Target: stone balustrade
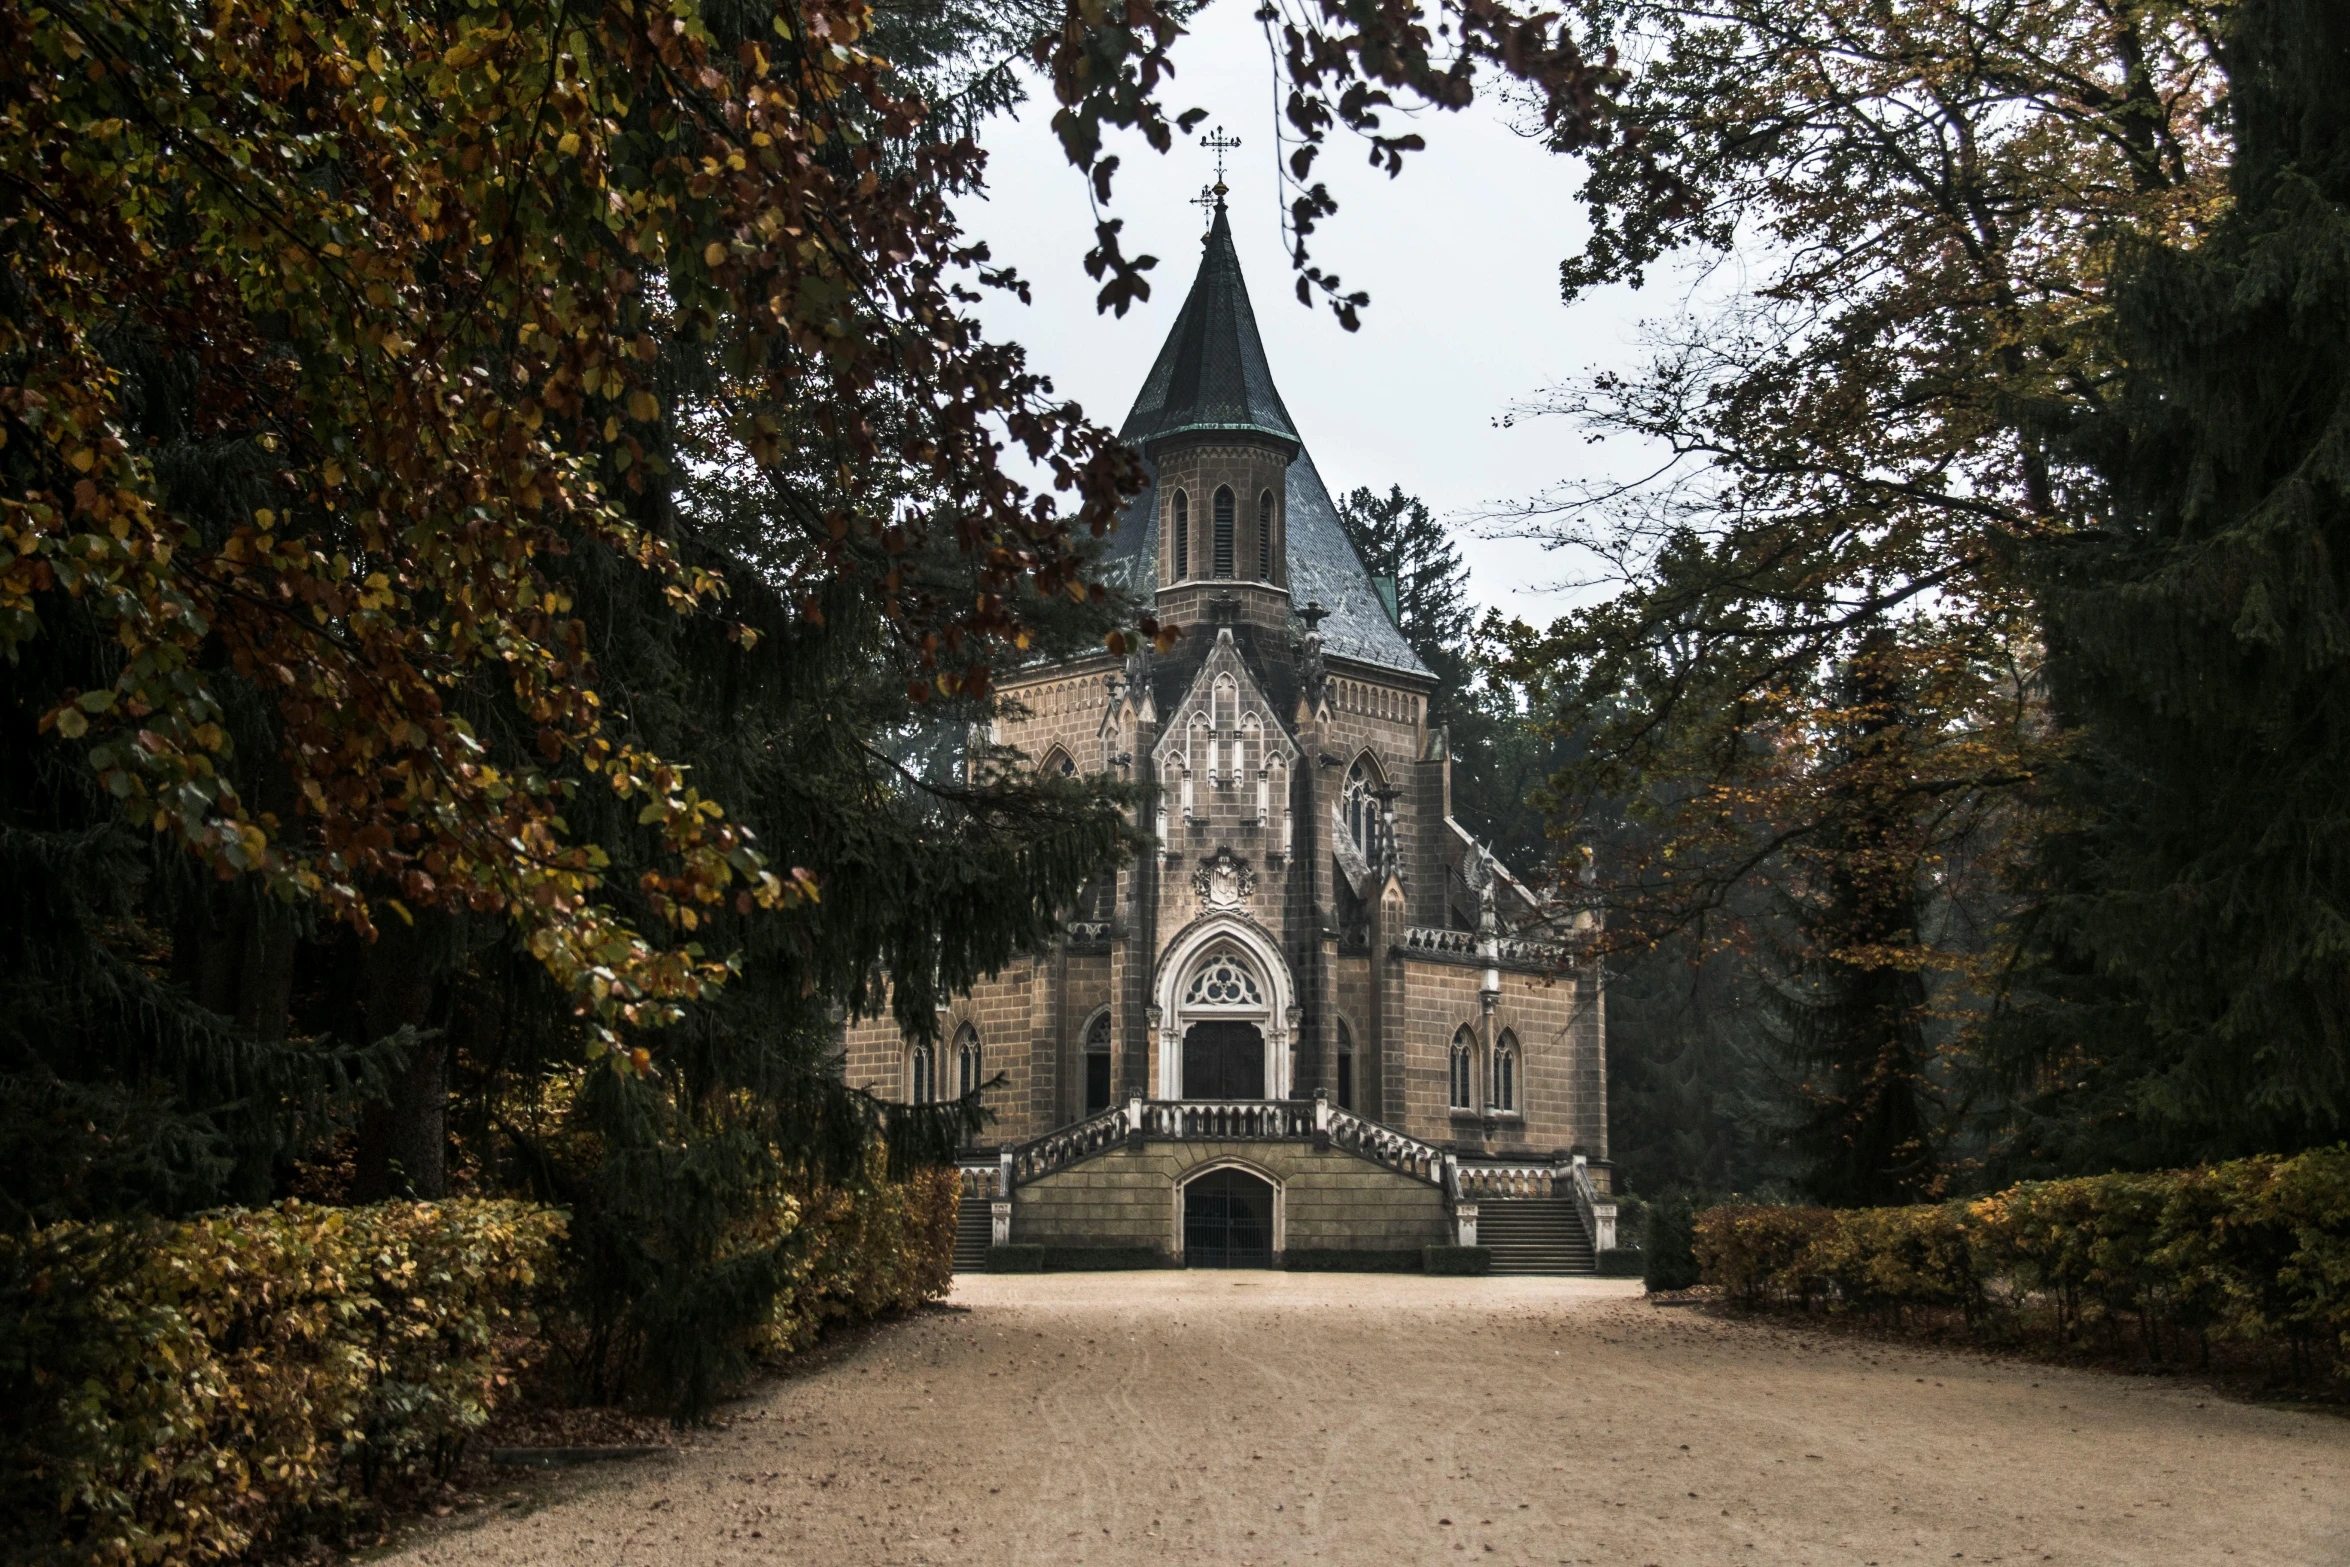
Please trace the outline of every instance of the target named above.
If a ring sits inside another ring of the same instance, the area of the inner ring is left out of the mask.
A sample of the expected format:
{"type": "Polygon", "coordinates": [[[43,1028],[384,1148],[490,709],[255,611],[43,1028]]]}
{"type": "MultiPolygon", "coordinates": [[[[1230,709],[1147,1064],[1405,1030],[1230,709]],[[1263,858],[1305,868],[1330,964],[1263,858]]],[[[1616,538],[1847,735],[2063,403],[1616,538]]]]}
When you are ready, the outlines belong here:
{"type": "MultiPolygon", "coordinates": [[[[1440,927],[1406,927],[1401,945],[1406,951],[1478,961],[1479,933],[1440,927]]],[[[1563,944],[1507,935],[1496,937],[1496,956],[1500,962],[1522,967],[1555,968],[1568,961],[1569,955],[1563,944]]]]}
{"type": "Polygon", "coordinates": [[[1008,1151],[1006,1173],[1013,1185],[1038,1178],[1089,1155],[1124,1142],[1132,1131],[1130,1105],[1119,1105],[1008,1151]]]}
{"type": "Polygon", "coordinates": [[[1111,921],[1078,920],[1067,922],[1066,929],[1068,940],[1075,945],[1106,945],[1111,939],[1111,921]]]}
{"type": "Polygon", "coordinates": [[[1141,1102],[1141,1125],[1146,1135],[1188,1139],[1267,1140],[1311,1138],[1316,1131],[1314,1100],[1174,1100],[1141,1102]]]}
{"type": "Polygon", "coordinates": [[[1034,1180],[1135,1137],[1248,1141],[1309,1140],[1326,1134],[1330,1144],[1430,1184],[1444,1184],[1445,1155],[1436,1147],[1334,1106],[1321,1096],[1312,1099],[1274,1100],[1129,1100],[1073,1125],[1003,1151],[996,1167],[965,1166],[965,1192],[999,1200],[1012,1188],[1034,1180]]]}
{"type": "Polygon", "coordinates": [[[1384,1125],[1317,1101],[1326,1120],[1326,1128],[1332,1145],[1347,1150],[1403,1173],[1434,1184],[1441,1184],[1446,1156],[1432,1145],[1410,1137],[1384,1125]]]}
{"type": "Polygon", "coordinates": [[[966,1163],[958,1166],[958,1172],[961,1178],[961,1196],[966,1199],[991,1200],[997,1195],[998,1169],[993,1162],[983,1165],[966,1163]]]}
{"type": "Polygon", "coordinates": [[[1579,1214],[1596,1250],[1605,1252],[1617,1247],[1616,1230],[1618,1211],[1612,1200],[1598,1193],[1590,1176],[1585,1155],[1575,1155],[1570,1166],[1570,1184],[1579,1214]]]}
{"type": "Polygon", "coordinates": [[[1464,1164],[1458,1167],[1458,1196],[1465,1200],[1501,1200],[1525,1198],[1547,1198],[1564,1194],[1559,1166],[1551,1164],[1464,1164]]]}

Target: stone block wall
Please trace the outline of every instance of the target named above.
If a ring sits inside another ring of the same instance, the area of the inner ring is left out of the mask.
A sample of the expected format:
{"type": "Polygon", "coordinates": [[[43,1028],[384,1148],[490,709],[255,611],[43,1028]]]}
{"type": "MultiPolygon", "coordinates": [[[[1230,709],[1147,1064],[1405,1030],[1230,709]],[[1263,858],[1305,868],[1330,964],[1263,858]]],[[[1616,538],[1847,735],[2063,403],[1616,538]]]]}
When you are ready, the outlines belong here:
{"type": "Polygon", "coordinates": [[[1005,683],[1005,696],[1025,711],[998,720],[995,737],[1000,743],[1017,747],[1039,766],[1057,746],[1069,756],[1080,775],[1103,773],[1107,760],[1101,726],[1108,709],[1107,677],[1122,670],[1122,661],[1104,656],[1057,668],[1047,676],[1005,683]]]}
{"type": "Polygon", "coordinates": [[[1276,1184],[1281,1248],[1403,1250],[1448,1242],[1452,1228],[1439,1189],[1338,1149],[1318,1150],[1307,1142],[1283,1143],[1198,1141],[1145,1143],[1142,1147],[1114,1149],[1016,1189],[1011,1234],[1015,1244],[1151,1247],[1173,1258],[1180,1250],[1175,1188],[1189,1174],[1220,1163],[1237,1162],[1276,1184]]]}

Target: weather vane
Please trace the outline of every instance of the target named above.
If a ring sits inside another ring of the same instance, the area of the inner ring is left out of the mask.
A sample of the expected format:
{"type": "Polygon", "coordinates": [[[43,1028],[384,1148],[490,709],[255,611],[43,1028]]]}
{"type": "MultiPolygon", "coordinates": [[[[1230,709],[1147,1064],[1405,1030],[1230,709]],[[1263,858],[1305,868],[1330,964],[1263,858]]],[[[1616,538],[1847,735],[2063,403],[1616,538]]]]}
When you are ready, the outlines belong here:
{"type": "Polygon", "coordinates": [[[1216,154],[1217,166],[1216,190],[1220,193],[1225,189],[1224,155],[1228,151],[1239,148],[1242,144],[1239,138],[1226,136],[1219,124],[1210,134],[1200,138],[1201,145],[1212,150],[1216,154]]]}

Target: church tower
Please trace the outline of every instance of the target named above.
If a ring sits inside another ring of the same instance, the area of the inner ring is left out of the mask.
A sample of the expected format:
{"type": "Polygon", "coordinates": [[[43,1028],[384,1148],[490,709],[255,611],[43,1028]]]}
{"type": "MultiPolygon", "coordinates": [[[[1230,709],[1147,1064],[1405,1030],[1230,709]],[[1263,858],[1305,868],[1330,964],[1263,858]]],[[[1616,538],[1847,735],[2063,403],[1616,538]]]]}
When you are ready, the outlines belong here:
{"type": "Polygon", "coordinates": [[[1043,770],[1111,773],[1144,786],[1139,824],[1154,842],[1079,910],[1049,950],[952,1001],[936,1040],[901,1040],[885,1015],[851,1025],[845,1062],[850,1081],[916,1100],[978,1091],[997,1147],[972,1151],[965,1218],[973,1258],[995,1245],[1219,1264],[1476,1242],[1481,1205],[1495,1216],[1494,1256],[1541,1272],[1586,1267],[1610,1243],[1601,976],[1576,950],[1573,927],[1482,850],[1450,815],[1450,745],[1427,721],[1434,682],[1354,548],[1267,363],[1220,189],[1194,281],[1121,429],[1149,476],[1122,516],[1102,566],[1106,578],[1184,631],[1171,653],[1089,657],[1006,678],[999,738],[1043,770]]]}
{"type": "Polygon", "coordinates": [[[1291,617],[1286,529],[1288,471],[1304,449],[1271,378],[1234,247],[1228,213],[1219,195],[1197,280],[1120,433],[1149,461],[1155,476],[1153,552],[1160,614],[1183,624],[1205,623],[1211,599],[1231,598],[1244,622],[1280,631],[1291,617]]]}

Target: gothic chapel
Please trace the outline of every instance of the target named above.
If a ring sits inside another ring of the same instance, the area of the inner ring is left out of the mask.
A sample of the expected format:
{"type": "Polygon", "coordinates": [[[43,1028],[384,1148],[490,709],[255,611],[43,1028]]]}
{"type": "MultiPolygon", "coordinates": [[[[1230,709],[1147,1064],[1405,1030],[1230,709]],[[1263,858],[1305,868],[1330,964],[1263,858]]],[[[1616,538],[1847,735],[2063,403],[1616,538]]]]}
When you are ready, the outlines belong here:
{"type": "Polygon", "coordinates": [[[1156,850],[1131,862],[1048,950],[950,1003],[934,1044],[908,1043],[884,1014],[847,1029],[847,1080],[921,1102],[989,1082],[990,1147],[967,1154],[958,1266],[984,1266],[991,1243],[1035,1265],[1418,1266],[1427,1246],[1485,1245],[1496,1271],[1590,1271],[1596,1249],[1611,1246],[1600,970],[1572,954],[1573,920],[1544,907],[1452,819],[1447,739],[1426,722],[1432,678],[1395,626],[1391,584],[1374,580],[1356,553],[1272,379],[1220,198],[1195,283],[1122,428],[1153,476],[1122,518],[1107,563],[1111,579],[1186,629],[1172,656],[1091,657],[1007,679],[997,739],[1049,770],[1115,772],[1151,786],[1156,850]],[[1535,925],[1550,943],[1511,934],[1535,925]]]}

